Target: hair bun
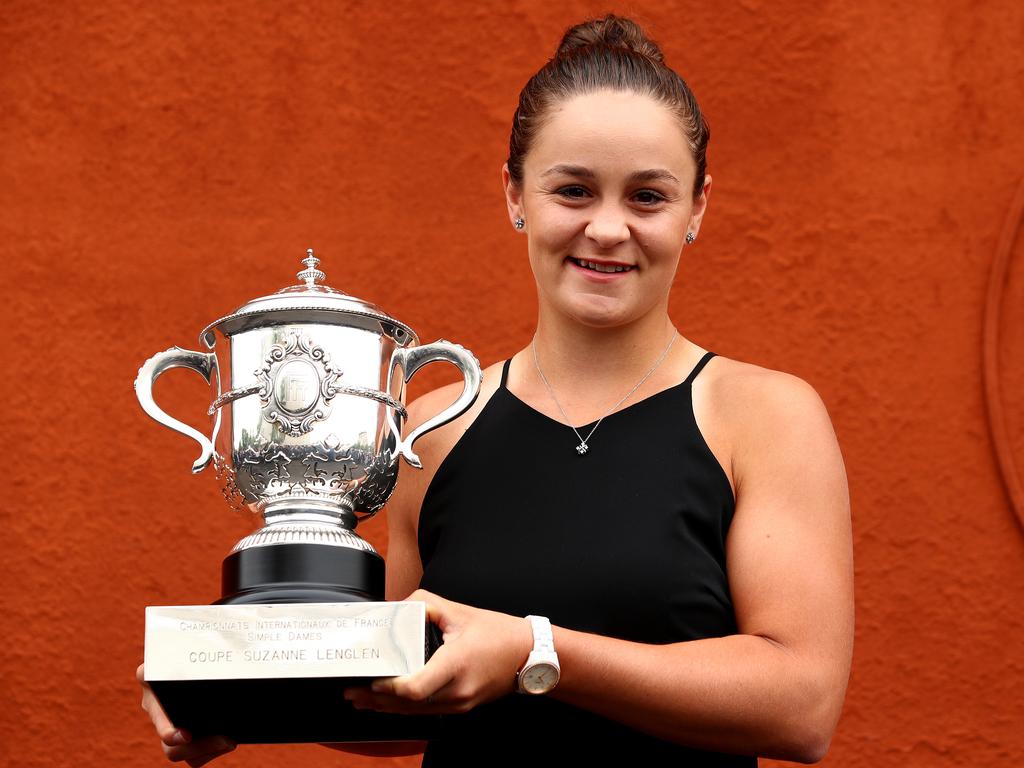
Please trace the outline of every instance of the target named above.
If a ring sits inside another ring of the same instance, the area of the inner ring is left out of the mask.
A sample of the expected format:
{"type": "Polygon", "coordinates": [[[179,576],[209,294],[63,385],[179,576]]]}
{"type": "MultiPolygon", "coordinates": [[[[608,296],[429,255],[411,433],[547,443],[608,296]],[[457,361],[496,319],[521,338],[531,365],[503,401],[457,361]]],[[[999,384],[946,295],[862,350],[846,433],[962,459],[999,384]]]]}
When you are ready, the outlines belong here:
{"type": "Polygon", "coordinates": [[[640,25],[630,19],[610,14],[603,18],[591,20],[574,26],[567,30],[557,49],[556,56],[562,56],[576,50],[590,46],[599,45],[615,48],[621,48],[638,53],[660,63],[664,63],[664,57],[659,46],[647,37],[640,25]]]}

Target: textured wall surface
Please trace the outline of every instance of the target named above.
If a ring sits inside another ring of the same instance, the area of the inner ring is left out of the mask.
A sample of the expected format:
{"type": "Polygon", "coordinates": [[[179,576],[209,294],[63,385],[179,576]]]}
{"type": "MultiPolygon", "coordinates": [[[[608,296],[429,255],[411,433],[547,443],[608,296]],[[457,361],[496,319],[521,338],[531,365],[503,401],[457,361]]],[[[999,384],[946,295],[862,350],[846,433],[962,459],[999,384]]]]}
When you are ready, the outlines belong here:
{"type": "MultiPolygon", "coordinates": [[[[0,761],[9,766],[153,766],[163,762],[132,675],[142,653],[143,606],[210,601],[218,596],[220,559],[252,525],[225,508],[211,476],[190,477],[194,445],[143,416],[131,385],[141,361],[174,344],[193,347],[203,325],[245,301],[289,283],[304,248],[316,247],[332,285],[375,301],[429,339],[456,338],[488,363],[512,354],[531,336],[535,300],[526,258],[507,221],[498,180],[518,91],[571,22],[612,9],[639,16],[695,90],[714,128],[709,157],[715,186],[702,235],[680,268],[671,311],[684,334],[724,355],[795,373],[813,383],[829,407],[847,462],[852,493],[857,585],[857,644],[846,706],[826,764],[854,768],[1012,765],[1023,761],[1024,538],[1001,481],[986,424],[981,371],[981,334],[985,289],[999,233],[1024,165],[1024,4],[1008,0],[932,4],[775,2],[614,4],[529,2],[45,3],[5,0],[0,9],[0,241],[5,497],[2,507],[3,609],[0,618],[0,761]]],[[[1000,373],[1008,431],[1018,465],[1024,464],[1024,261],[1017,257],[1005,284],[1000,373]]],[[[245,747],[218,763],[227,766],[383,765],[310,746],[245,747]]],[[[167,410],[202,426],[208,391],[198,377],[183,372],[160,380],[156,394],[167,410]]],[[[367,537],[385,548],[383,519],[367,525],[367,537]]],[[[426,375],[416,392],[445,380],[443,372],[426,375]]]]}

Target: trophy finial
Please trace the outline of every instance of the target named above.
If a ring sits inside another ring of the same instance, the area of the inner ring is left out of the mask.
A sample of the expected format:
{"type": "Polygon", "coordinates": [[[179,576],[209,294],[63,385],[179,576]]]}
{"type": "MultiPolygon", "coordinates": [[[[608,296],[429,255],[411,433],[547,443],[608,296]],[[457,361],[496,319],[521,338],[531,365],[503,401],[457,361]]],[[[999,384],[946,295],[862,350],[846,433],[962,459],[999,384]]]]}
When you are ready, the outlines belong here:
{"type": "Polygon", "coordinates": [[[307,287],[314,287],[316,280],[324,281],[326,276],[324,272],[317,269],[320,260],[314,256],[313,248],[307,249],[307,257],[301,261],[307,268],[298,272],[297,277],[301,280],[305,281],[307,287]]]}

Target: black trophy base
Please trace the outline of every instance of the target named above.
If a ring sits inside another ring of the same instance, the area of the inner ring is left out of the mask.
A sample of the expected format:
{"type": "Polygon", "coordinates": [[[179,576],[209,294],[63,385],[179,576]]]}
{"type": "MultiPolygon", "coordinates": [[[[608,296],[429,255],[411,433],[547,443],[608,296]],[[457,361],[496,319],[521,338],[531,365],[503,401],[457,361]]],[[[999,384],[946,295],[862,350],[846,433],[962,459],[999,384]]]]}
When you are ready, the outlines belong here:
{"type": "Polygon", "coordinates": [[[194,738],[223,734],[237,743],[316,743],[408,741],[428,740],[439,734],[440,716],[419,716],[395,715],[356,709],[342,697],[344,688],[353,685],[368,684],[368,680],[357,678],[279,678],[252,680],[154,681],[150,684],[172,723],[190,732],[194,738]]]}
{"type": "MultiPolygon", "coordinates": [[[[197,737],[223,735],[238,743],[360,742],[425,740],[437,735],[441,724],[438,716],[394,715],[356,709],[342,697],[345,687],[370,684],[371,678],[278,678],[230,680],[154,680],[150,684],[172,722],[197,737]]],[[[376,553],[334,546],[303,543],[270,545],[243,550],[227,556],[222,565],[222,604],[362,602],[384,600],[384,560],[376,553]]],[[[427,624],[425,658],[429,658],[442,642],[438,628],[427,624]]]]}
{"type": "Polygon", "coordinates": [[[385,563],[378,553],[342,547],[318,544],[299,543],[295,544],[276,544],[245,549],[227,556],[222,565],[222,597],[217,604],[231,604],[382,601],[384,596],[385,563]]]}

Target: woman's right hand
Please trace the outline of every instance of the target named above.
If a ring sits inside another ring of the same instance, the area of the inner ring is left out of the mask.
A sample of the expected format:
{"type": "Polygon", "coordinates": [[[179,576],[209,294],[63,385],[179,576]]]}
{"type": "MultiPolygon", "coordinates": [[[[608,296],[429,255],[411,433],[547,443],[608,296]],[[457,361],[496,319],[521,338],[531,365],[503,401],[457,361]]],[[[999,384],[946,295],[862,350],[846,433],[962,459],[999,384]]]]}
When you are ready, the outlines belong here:
{"type": "Polygon", "coordinates": [[[169,760],[175,762],[185,761],[192,768],[199,768],[215,758],[234,750],[237,744],[223,736],[212,736],[193,741],[191,735],[181,729],[176,728],[170,721],[149,685],[145,682],[143,664],[137,668],[137,678],[143,690],[141,706],[148,714],[161,740],[164,753],[169,760]]]}

